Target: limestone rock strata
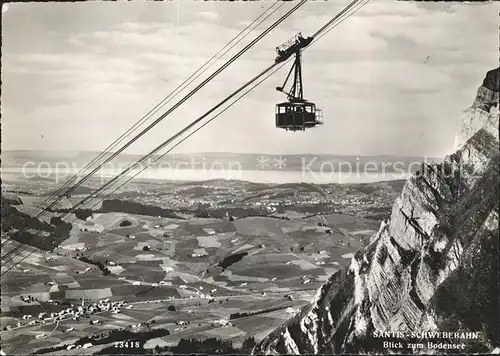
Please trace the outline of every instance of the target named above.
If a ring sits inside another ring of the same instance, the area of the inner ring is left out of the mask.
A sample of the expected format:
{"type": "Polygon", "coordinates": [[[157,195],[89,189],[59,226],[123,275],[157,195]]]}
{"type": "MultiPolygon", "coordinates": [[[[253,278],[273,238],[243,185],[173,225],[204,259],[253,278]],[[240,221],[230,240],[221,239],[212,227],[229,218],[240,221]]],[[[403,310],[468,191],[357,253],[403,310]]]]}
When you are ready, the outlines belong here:
{"type": "MultiPolygon", "coordinates": [[[[457,150],[442,163],[422,164],[420,170],[407,181],[400,196],[394,203],[390,219],[382,223],[378,232],[372,237],[370,245],[356,253],[348,267],[335,273],[318,291],[314,300],[297,315],[265,338],[254,350],[254,354],[306,354],[390,352],[382,347],[382,339],[374,338],[375,332],[396,331],[405,333],[406,340],[411,340],[411,332],[434,331],[481,331],[481,341],[466,341],[467,348],[459,352],[488,352],[498,346],[498,249],[499,147],[498,122],[499,68],[488,73],[473,105],[464,115],[457,137],[457,150]]],[[[436,351],[425,349],[405,352],[431,353],[436,351]]]]}

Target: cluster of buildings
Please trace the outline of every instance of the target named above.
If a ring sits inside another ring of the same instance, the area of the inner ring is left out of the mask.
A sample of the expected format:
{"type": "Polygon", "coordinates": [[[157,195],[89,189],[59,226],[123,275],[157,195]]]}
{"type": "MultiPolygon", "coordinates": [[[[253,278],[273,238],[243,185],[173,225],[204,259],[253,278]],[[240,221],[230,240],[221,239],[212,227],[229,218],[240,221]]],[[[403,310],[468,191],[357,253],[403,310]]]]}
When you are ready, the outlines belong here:
{"type": "MultiPolygon", "coordinates": [[[[92,314],[102,312],[111,311],[111,313],[116,314],[120,312],[120,308],[126,307],[124,308],[130,309],[134,306],[131,305],[127,306],[127,301],[114,301],[112,302],[108,299],[104,299],[95,304],[95,302],[91,304],[86,307],[82,306],[79,306],[75,317],[79,318],[92,315],[92,314]]],[[[94,324],[99,323],[99,320],[94,320],[89,323],[94,324]]]]}
{"type": "Polygon", "coordinates": [[[192,197],[182,191],[192,189],[192,186],[171,187],[169,195],[153,193],[146,194],[139,198],[142,203],[162,206],[168,203],[169,208],[195,208],[202,205],[211,209],[221,209],[234,207],[249,208],[260,210],[264,213],[272,214],[278,212],[280,206],[287,207],[294,206],[301,207],[328,206],[341,208],[345,206],[360,207],[391,205],[393,198],[387,194],[365,194],[348,185],[342,186],[336,185],[323,187],[320,191],[298,191],[289,187],[270,191],[263,195],[254,198],[257,192],[233,187],[224,187],[217,189],[211,186],[205,186],[213,190],[207,195],[202,197],[192,197]]]}
{"type": "MultiPolygon", "coordinates": [[[[120,308],[124,307],[128,309],[134,308],[132,305],[127,305],[127,301],[114,301],[112,302],[108,299],[104,299],[87,305],[83,302],[77,307],[70,307],[60,311],[51,313],[43,312],[39,313],[37,319],[30,314],[23,315],[22,318],[26,323],[19,321],[16,326],[19,327],[26,325],[34,326],[35,325],[41,325],[60,321],[64,319],[70,319],[77,321],[83,318],[87,318],[96,313],[110,311],[115,314],[120,312],[120,308]]],[[[92,325],[96,325],[102,322],[98,320],[93,320],[89,322],[92,325]]],[[[11,325],[8,325],[5,330],[13,329],[11,325]]]]}
{"type": "Polygon", "coordinates": [[[178,327],[173,330],[176,331],[177,331],[186,329],[189,322],[185,321],[178,321],[175,323],[178,327]]]}
{"type": "Polygon", "coordinates": [[[75,274],[83,274],[93,270],[93,268],[91,267],[86,267],[85,269],[80,271],[81,270],[77,270],[76,269],[75,274]]]}
{"type": "Polygon", "coordinates": [[[199,253],[193,252],[191,255],[192,258],[200,258],[208,256],[208,252],[204,251],[202,252],[197,252],[199,253]]]}
{"type": "Polygon", "coordinates": [[[307,284],[317,282],[317,279],[313,277],[307,276],[301,276],[302,284],[307,284]]]}
{"type": "Polygon", "coordinates": [[[66,350],[79,349],[86,349],[91,347],[94,345],[91,343],[87,343],[83,345],[76,345],[74,344],[67,346],[66,350]]]}
{"type": "Polygon", "coordinates": [[[30,296],[25,296],[21,295],[19,299],[25,303],[32,303],[36,301],[34,297],[30,296]]]}
{"type": "Polygon", "coordinates": [[[228,321],[230,320],[224,319],[219,319],[221,320],[216,320],[211,323],[212,326],[215,327],[231,327],[232,325],[232,323],[228,321]]]}

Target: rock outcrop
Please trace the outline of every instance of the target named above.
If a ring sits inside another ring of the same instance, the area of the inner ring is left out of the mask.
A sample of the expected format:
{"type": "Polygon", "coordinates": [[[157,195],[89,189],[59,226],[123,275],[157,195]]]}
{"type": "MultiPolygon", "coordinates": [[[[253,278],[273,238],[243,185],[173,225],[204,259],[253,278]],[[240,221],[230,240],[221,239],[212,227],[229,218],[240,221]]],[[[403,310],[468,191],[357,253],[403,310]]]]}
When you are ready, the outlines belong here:
{"type": "Polygon", "coordinates": [[[499,108],[498,104],[499,100],[500,84],[500,75],[498,69],[488,72],[483,82],[483,84],[479,89],[475,100],[471,107],[465,111],[460,122],[459,130],[455,140],[455,150],[459,149],[477,132],[482,129],[494,135],[498,132],[499,120],[499,108]]]}
{"type": "Polygon", "coordinates": [[[421,169],[407,181],[401,194],[394,203],[390,219],[383,222],[367,247],[354,255],[349,266],[333,275],[318,291],[313,301],[298,314],[268,336],[254,348],[253,354],[280,354],[385,353],[488,352],[499,346],[498,301],[498,257],[499,139],[498,128],[499,68],[488,73],[472,107],[465,112],[456,141],[457,151],[438,164],[422,164],[421,169]],[[434,332],[467,332],[478,339],[447,339],[426,339],[415,333],[434,332]],[[464,344],[465,349],[439,350],[427,348],[427,341],[464,344]],[[406,341],[422,341],[423,349],[406,348],[406,341]],[[384,346],[383,341],[402,342],[403,349],[384,346]],[[397,335],[381,334],[385,332],[397,332],[397,335]]]}

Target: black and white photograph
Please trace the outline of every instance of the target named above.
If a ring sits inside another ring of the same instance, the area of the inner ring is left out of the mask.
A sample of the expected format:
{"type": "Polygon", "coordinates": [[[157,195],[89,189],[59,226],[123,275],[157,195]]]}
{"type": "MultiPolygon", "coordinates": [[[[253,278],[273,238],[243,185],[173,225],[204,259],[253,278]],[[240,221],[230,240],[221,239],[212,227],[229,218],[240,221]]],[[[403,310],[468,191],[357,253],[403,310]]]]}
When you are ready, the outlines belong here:
{"type": "Polygon", "coordinates": [[[499,185],[500,3],[493,1],[319,0],[203,1],[199,0],[131,1],[6,2],[2,4],[1,78],[1,272],[0,355],[189,355],[499,354],[499,185]]]}

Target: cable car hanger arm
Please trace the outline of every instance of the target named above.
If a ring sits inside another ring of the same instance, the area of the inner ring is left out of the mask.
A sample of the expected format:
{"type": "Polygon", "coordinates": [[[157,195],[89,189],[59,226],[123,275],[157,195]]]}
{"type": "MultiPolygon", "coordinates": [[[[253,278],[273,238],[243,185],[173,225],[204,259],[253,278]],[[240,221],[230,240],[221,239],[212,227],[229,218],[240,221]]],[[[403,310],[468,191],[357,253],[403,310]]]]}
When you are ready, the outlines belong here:
{"type": "Polygon", "coordinates": [[[362,0],[354,0],[335,16],[311,36],[304,38],[300,32],[290,40],[285,43],[276,49],[278,55],[275,60],[276,64],[277,63],[283,62],[296,52],[301,50],[309,46],[311,42],[329,27],[333,23],[343,16],[354,6],[362,0]]]}
{"type": "Polygon", "coordinates": [[[276,90],[284,93],[288,95],[290,94],[286,92],[285,93],[284,88],[290,77],[295,68],[295,61],[294,63],[290,69],[286,78],[282,86],[280,87],[276,87],[276,90]]]}

